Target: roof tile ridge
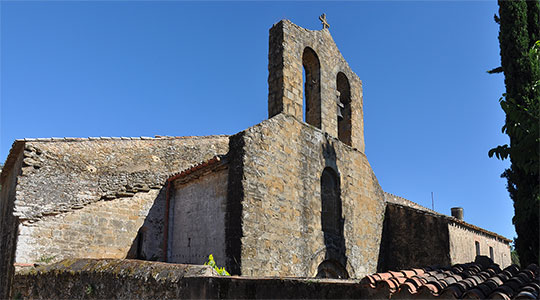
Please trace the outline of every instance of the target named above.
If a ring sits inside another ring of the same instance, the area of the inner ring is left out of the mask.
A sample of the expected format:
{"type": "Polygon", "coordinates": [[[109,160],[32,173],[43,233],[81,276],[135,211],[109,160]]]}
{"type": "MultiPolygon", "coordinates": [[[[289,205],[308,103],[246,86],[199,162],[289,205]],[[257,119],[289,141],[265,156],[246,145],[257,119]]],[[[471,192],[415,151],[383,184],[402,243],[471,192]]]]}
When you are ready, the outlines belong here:
{"type": "Polygon", "coordinates": [[[433,216],[436,217],[443,217],[441,218],[448,217],[446,215],[438,213],[434,211],[428,210],[418,209],[420,208],[410,206],[405,204],[390,202],[391,205],[396,205],[404,208],[409,209],[415,210],[424,214],[428,214],[433,216]]]}
{"type": "Polygon", "coordinates": [[[223,137],[228,137],[231,135],[221,134],[214,134],[216,135],[212,135],[192,136],[169,136],[155,135],[154,139],[195,139],[193,138],[200,139],[216,138],[223,137]]]}
{"type": "Polygon", "coordinates": [[[427,210],[428,211],[433,212],[437,214],[441,214],[437,212],[424,206],[417,203],[413,201],[408,199],[391,193],[384,191],[383,192],[394,197],[399,198],[409,203],[415,204],[416,205],[422,208],[427,210]]]}
{"type": "Polygon", "coordinates": [[[216,155],[211,158],[192,165],[185,169],[179,172],[173,174],[168,177],[167,182],[171,182],[179,178],[183,177],[196,171],[215,164],[221,162],[226,162],[226,155],[216,155]]]}
{"type": "Polygon", "coordinates": [[[28,138],[16,139],[15,142],[54,142],[77,141],[85,141],[108,140],[165,140],[188,139],[204,139],[224,137],[229,137],[229,135],[218,135],[196,136],[167,136],[155,135],[154,137],[144,136],[135,137],[117,136],[101,136],[97,137],[93,136],[87,137],[59,137],[37,138],[28,138]]]}
{"type": "Polygon", "coordinates": [[[513,241],[503,236],[491,231],[485,229],[480,227],[456,218],[451,216],[447,216],[445,215],[447,218],[455,223],[471,228],[471,229],[479,231],[486,234],[494,236],[505,241],[509,243],[513,241]]]}

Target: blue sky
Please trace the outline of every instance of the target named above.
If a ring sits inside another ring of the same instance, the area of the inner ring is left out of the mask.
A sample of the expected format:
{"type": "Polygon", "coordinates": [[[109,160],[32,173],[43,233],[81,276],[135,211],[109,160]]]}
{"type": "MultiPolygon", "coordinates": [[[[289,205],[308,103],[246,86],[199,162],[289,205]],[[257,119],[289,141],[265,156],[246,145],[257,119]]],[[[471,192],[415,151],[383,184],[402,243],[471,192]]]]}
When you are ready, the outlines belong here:
{"type": "Polygon", "coordinates": [[[207,2],[47,1],[27,2],[1,1],[1,62],[0,160],[4,162],[14,139],[29,137],[55,137],[189,135],[234,134],[267,118],[267,81],[268,29],[284,17],[307,29],[320,29],[319,14],[326,12],[332,35],[344,57],[363,82],[366,154],[383,189],[429,207],[434,192],[435,210],[449,215],[452,206],[463,206],[466,221],[511,238],[516,235],[512,224],[513,206],[500,175],[509,163],[488,158],[487,153],[490,148],[507,142],[507,137],[500,132],[505,117],[497,102],[504,90],[503,75],[487,75],[486,70],[499,66],[498,26],[492,19],[498,8],[495,1],[448,1],[250,2],[207,2]]]}

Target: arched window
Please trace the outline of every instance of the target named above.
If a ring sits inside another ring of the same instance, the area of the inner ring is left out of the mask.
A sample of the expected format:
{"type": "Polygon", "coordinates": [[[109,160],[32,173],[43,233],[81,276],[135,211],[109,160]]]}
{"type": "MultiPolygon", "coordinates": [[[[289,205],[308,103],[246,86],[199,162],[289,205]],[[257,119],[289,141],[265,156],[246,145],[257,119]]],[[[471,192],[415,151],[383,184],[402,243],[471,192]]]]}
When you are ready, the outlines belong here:
{"type": "Polygon", "coordinates": [[[339,140],[351,146],[351,94],[350,85],[348,79],[344,73],[340,72],[337,75],[337,89],[339,93],[338,108],[338,136],[339,140]]]}
{"type": "Polygon", "coordinates": [[[321,178],[321,190],[322,210],[321,215],[322,229],[325,234],[335,235],[337,237],[342,234],[341,202],[340,195],[339,180],[337,174],[330,168],[324,168],[321,178]]]}
{"type": "Polygon", "coordinates": [[[304,95],[304,121],[318,128],[321,128],[321,100],[320,77],[320,63],[315,51],[308,47],[305,47],[302,57],[302,62],[305,74],[304,95]]]}
{"type": "Polygon", "coordinates": [[[319,265],[317,277],[336,278],[348,278],[347,272],[345,267],[347,259],[345,253],[346,253],[343,227],[344,223],[342,216],[342,205],[340,195],[340,184],[339,175],[331,168],[328,167],[323,170],[321,177],[321,199],[322,203],[321,220],[321,225],[324,236],[324,241],[326,250],[325,261],[319,265]]]}

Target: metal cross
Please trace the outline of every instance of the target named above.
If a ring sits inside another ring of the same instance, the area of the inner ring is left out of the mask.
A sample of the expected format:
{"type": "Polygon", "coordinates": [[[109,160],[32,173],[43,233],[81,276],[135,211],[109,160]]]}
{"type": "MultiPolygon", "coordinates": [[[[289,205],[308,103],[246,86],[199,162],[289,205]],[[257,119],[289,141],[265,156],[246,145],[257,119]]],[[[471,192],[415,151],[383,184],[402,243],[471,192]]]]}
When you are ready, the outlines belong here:
{"type": "Polygon", "coordinates": [[[327,21],[326,16],[324,12],[319,18],[319,19],[322,23],[323,27],[323,29],[331,27],[330,26],[327,21]]]}

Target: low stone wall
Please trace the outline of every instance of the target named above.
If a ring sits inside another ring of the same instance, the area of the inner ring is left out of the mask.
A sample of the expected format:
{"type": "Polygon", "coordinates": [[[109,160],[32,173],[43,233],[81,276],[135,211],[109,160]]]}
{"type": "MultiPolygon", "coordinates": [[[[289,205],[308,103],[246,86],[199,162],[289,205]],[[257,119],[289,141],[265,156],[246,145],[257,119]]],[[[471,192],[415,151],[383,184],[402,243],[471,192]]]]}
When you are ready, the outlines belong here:
{"type": "Polygon", "coordinates": [[[184,265],[132,260],[124,260],[70,259],[51,265],[18,270],[14,280],[12,298],[39,299],[47,298],[54,299],[76,298],[81,299],[143,299],[188,298],[254,299],[285,298],[369,298],[368,289],[364,288],[356,281],[309,279],[272,278],[220,277],[209,266],[184,265]]]}

